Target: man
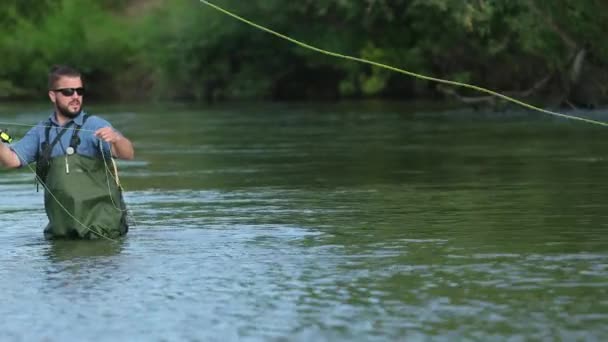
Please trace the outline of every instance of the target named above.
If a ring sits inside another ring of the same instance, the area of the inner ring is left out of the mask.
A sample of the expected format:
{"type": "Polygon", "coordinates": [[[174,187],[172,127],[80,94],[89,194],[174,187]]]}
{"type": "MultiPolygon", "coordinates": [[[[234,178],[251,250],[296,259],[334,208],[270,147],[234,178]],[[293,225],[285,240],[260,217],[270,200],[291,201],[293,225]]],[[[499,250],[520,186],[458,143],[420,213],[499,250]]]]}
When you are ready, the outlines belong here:
{"type": "Polygon", "coordinates": [[[36,161],[36,172],[38,181],[45,187],[45,208],[49,221],[44,233],[47,238],[115,238],[127,233],[126,208],[122,195],[122,191],[112,168],[112,156],[122,159],[134,159],[134,150],[132,144],[128,139],[118,132],[106,121],[98,117],[89,115],[82,110],[84,89],[81,74],[76,70],[67,66],[54,66],[48,76],[48,95],[55,109],[48,119],[39,123],[33,128],[18,142],[10,146],[0,143],[0,163],[9,168],[19,168],[36,161]]]}

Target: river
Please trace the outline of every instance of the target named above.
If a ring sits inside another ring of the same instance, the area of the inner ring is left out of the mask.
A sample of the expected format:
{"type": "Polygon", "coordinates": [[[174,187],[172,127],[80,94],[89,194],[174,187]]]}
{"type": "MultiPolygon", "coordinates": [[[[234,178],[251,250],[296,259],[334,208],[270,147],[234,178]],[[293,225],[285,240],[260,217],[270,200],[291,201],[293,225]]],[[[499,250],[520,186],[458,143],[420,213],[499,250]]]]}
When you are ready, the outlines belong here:
{"type": "MultiPolygon", "coordinates": [[[[31,169],[0,171],[0,206],[0,338],[4,341],[137,341],[397,341],[492,341],[600,341],[608,339],[608,185],[603,181],[608,171],[606,128],[520,111],[434,110],[392,103],[354,104],[236,104],[195,108],[182,105],[91,106],[91,113],[104,117],[134,142],[137,159],[117,163],[132,221],[129,233],[122,241],[46,241],[41,232],[46,223],[42,192],[36,192],[31,169]]],[[[35,106],[1,107],[0,121],[32,125],[48,116],[48,108],[35,106]]],[[[608,121],[608,111],[587,112],[587,116],[608,121]]],[[[9,127],[16,138],[25,133],[27,126],[9,127]]]]}

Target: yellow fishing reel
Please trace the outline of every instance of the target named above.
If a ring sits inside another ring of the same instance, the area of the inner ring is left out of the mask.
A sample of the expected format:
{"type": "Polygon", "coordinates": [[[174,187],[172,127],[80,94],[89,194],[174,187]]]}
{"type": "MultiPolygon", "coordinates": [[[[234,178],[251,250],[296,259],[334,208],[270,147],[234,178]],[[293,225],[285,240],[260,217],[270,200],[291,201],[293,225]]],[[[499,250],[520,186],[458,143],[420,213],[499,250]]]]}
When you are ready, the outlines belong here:
{"type": "Polygon", "coordinates": [[[0,141],[4,142],[5,143],[11,143],[13,139],[12,138],[7,132],[7,130],[1,129],[0,130],[0,141]]]}

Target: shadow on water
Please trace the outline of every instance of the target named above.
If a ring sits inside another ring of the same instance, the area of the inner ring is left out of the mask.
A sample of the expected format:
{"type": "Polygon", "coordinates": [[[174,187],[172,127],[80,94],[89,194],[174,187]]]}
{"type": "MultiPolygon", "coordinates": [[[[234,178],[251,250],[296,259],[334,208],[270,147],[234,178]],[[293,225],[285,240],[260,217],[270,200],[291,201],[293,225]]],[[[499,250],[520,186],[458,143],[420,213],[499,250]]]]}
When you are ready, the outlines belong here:
{"type": "Polygon", "coordinates": [[[122,251],[124,247],[124,240],[113,241],[99,240],[90,241],[86,240],[48,240],[49,246],[45,254],[51,261],[68,261],[85,258],[108,257],[119,255],[122,251]]]}

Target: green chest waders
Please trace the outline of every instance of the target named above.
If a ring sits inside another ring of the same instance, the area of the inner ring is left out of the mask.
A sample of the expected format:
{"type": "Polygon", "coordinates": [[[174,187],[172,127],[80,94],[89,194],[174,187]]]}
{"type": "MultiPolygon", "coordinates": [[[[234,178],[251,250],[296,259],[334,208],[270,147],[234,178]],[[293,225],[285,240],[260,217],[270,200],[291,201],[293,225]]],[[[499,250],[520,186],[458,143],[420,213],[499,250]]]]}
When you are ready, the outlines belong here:
{"type": "Polygon", "coordinates": [[[111,171],[106,169],[106,165],[102,159],[73,154],[52,158],[49,163],[45,184],[45,208],[49,222],[44,232],[47,238],[82,238],[86,239],[105,238],[115,238],[127,233],[128,228],[126,206],[124,202],[121,189],[117,184],[111,171]]]}
{"type": "MultiPolygon", "coordinates": [[[[66,154],[50,158],[51,152],[69,126],[74,124],[71,120],[52,142],[49,138],[52,121],[47,127],[45,134],[46,138],[40,149],[37,165],[37,179],[45,184],[45,208],[49,222],[43,233],[48,238],[81,238],[85,239],[106,238],[114,238],[126,234],[128,230],[126,206],[123,197],[121,188],[115,180],[115,175],[106,166],[111,164],[99,158],[93,158],[76,154],[80,139],[78,135],[81,125],[74,125],[72,136],[66,154]]],[[[89,116],[84,115],[83,124],[89,116]]]]}

